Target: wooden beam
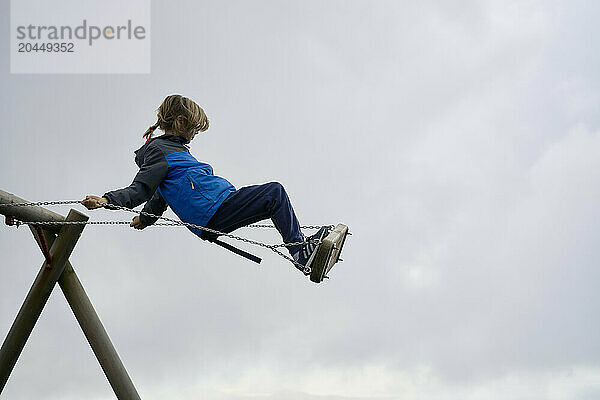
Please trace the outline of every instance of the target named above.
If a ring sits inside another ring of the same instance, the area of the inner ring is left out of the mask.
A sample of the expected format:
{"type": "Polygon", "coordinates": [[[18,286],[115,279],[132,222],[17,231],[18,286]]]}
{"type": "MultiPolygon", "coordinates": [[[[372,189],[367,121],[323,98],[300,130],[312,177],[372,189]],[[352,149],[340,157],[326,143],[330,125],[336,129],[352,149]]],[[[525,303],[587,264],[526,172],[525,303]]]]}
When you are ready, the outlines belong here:
{"type": "MultiPolygon", "coordinates": [[[[36,279],[0,351],[0,394],[25,343],[31,332],[48,297],[41,299],[38,293],[45,293],[50,294],[51,289],[44,289],[49,283],[38,283],[51,271],[54,284],[56,282],[55,275],[58,271],[54,266],[61,262],[62,268],[58,278],[58,282],[80,326],[100,364],[110,384],[119,400],[141,400],[112,343],[71,264],[68,260],[68,253],[64,251],[65,257],[53,256],[52,268],[47,269],[43,266],[36,279]],[[27,301],[43,304],[31,306],[27,301]],[[19,318],[23,312],[26,318],[19,318]],[[18,319],[21,322],[15,327],[18,319]],[[40,290],[40,285],[45,287],[40,290]]],[[[53,221],[62,222],[66,219],[59,214],[38,206],[14,207],[1,206],[2,204],[23,203],[27,201],[13,194],[0,190],[0,213],[25,222],[40,221],[53,221]]],[[[42,232],[46,242],[51,249],[52,256],[55,246],[63,246],[61,243],[67,235],[62,234],[62,229],[69,227],[68,231],[78,233],[69,235],[78,238],[85,225],[58,225],[54,226],[45,226],[42,232]],[[56,238],[57,232],[61,234],[56,238]]],[[[41,249],[41,239],[37,231],[29,226],[38,244],[41,249]]],[[[82,214],[76,213],[85,217],[86,222],[88,217],[82,214]]],[[[70,212],[68,219],[72,216],[70,212]]]]}
{"type": "MultiPolygon", "coordinates": [[[[63,216],[59,214],[38,206],[22,206],[14,207],[6,206],[12,203],[19,203],[30,202],[0,189],[0,214],[7,216],[12,216],[21,221],[27,222],[38,221],[57,221],[61,222],[65,220],[63,216]]],[[[61,227],[59,224],[54,226],[46,226],[43,228],[56,234],[60,231],[61,227]]]]}
{"type": "MultiPolygon", "coordinates": [[[[140,397],[105,329],[71,264],[67,261],[63,273],[58,281],[64,295],[103,371],[119,400],[140,400],[140,397]]],[[[47,243],[51,244],[55,239],[53,234],[44,231],[47,243]]],[[[32,232],[41,249],[40,239],[36,231],[32,228],[32,232]]]]}
{"type": "MultiPolygon", "coordinates": [[[[42,266],[19,311],[0,350],[0,393],[1,393],[16,362],[40,315],[56,283],[63,272],[66,263],[85,225],[63,225],[58,236],[51,245],[50,252],[52,259],[51,267],[46,269],[46,263],[42,266]]],[[[72,209],[67,216],[67,221],[88,221],[88,216],[72,209]]]]}

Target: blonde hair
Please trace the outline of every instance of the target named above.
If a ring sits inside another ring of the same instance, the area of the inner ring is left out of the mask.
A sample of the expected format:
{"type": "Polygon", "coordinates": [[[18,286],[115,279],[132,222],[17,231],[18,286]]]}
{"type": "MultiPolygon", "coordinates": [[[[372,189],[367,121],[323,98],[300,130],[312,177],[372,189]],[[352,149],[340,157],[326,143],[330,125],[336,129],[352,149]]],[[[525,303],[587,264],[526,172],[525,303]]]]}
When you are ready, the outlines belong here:
{"type": "Polygon", "coordinates": [[[209,126],[209,121],[203,109],[190,99],[177,94],[166,96],[157,111],[157,122],[146,130],[143,137],[148,139],[152,137],[154,131],[159,128],[165,132],[169,131],[176,135],[185,137],[189,141],[193,137],[193,133],[200,131],[205,132],[209,126]]]}

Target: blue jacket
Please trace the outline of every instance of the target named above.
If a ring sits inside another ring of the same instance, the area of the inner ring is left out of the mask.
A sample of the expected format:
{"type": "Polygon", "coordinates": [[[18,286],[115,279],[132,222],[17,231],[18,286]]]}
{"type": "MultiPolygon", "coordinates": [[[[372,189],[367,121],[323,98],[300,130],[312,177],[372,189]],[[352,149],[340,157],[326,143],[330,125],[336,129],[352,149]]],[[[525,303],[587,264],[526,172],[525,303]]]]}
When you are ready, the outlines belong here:
{"type": "MultiPolygon", "coordinates": [[[[205,226],[213,215],[229,194],[236,190],[234,186],[225,179],[214,175],[212,167],[208,164],[197,161],[189,152],[186,139],[179,136],[165,134],[149,140],[139,149],[135,151],[135,162],[141,168],[128,188],[108,192],[104,194],[110,204],[133,208],[146,202],[142,211],[161,216],[168,204],[182,221],[205,226]]],[[[157,219],[140,214],[141,223],[145,225],[152,225],[157,219]]],[[[193,233],[200,236],[202,230],[190,228],[193,233]]]]}

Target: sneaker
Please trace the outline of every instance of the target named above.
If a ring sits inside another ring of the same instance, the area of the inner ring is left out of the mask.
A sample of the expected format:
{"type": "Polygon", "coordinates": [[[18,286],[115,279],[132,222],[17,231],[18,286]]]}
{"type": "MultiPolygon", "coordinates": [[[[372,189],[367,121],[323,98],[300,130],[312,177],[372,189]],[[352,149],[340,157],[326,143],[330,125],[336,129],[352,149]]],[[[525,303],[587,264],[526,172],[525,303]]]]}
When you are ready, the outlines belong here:
{"type": "MultiPolygon", "coordinates": [[[[329,226],[323,226],[314,234],[310,236],[307,240],[310,243],[303,244],[300,250],[293,255],[293,259],[305,269],[302,271],[306,274],[311,273],[306,271],[308,271],[313,260],[320,242],[326,237],[329,232],[330,228],[329,226]],[[316,241],[320,241],[317,243],[316,241]]],[[[298,268],[298,265],[294,265],[298,268]]]]}

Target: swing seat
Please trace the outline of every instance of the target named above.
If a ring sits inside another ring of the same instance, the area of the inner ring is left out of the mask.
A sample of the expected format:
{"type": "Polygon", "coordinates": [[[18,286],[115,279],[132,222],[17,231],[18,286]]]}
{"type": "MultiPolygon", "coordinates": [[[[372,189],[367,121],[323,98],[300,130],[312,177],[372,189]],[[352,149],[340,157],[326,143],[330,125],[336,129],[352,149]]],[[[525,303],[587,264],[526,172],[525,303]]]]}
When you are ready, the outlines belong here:
{"type": "Polygon", "coordinates": [[[338,224],[323,240],[315,251],[316,253],[311,266],[310,280],[316,283],[320,283],[324,278],[328,278],[327,274],[340,259],[340,255],[347,235],[351,233],[348,232],[348,227],[344,224],[338,224]]]}

